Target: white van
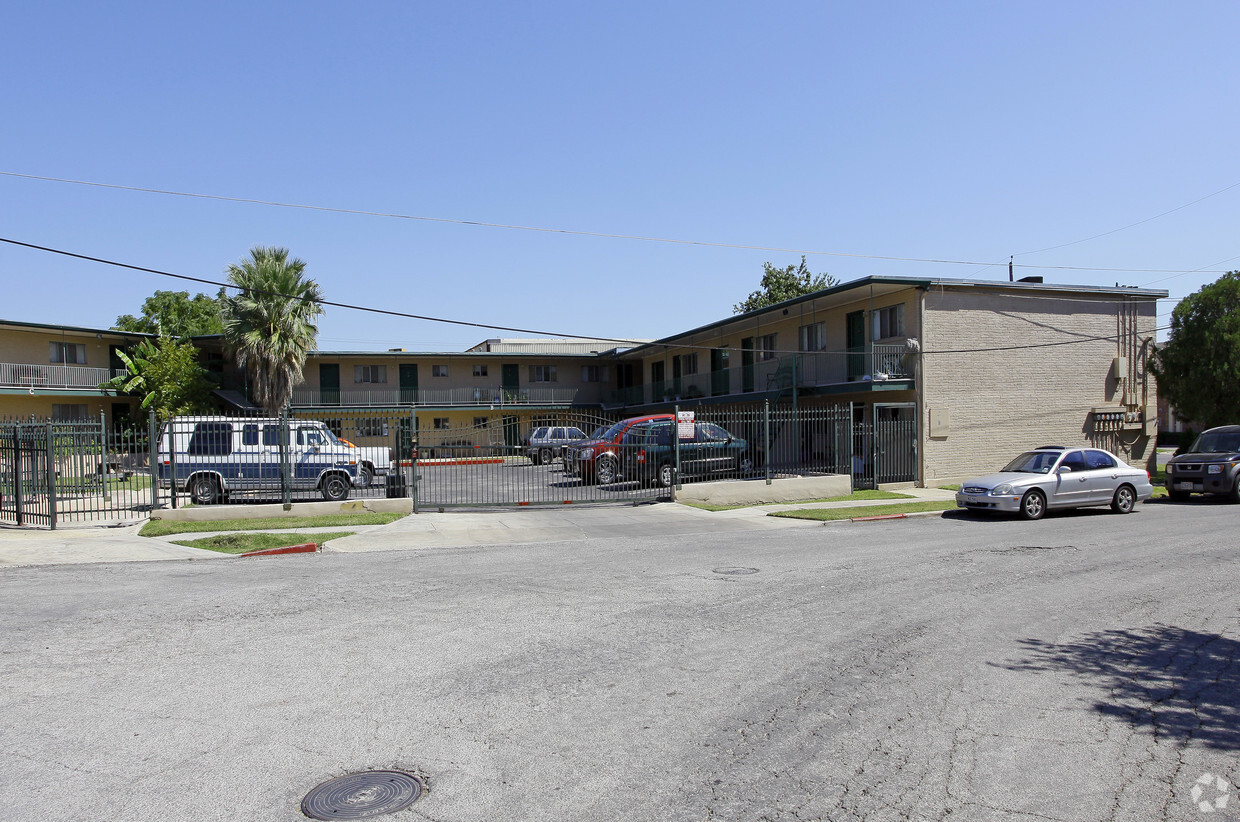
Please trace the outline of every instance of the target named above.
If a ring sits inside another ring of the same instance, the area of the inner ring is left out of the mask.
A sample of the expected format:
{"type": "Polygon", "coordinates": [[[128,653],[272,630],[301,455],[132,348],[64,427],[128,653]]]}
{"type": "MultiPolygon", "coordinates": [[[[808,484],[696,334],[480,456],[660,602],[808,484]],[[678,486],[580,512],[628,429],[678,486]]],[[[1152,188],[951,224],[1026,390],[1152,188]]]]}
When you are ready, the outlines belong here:
{"type": "Polygon", "coordinates": [[[287,473],[290,489],[300,491],[317,489],[328,502],[346,500],[358,477],[356,449],[342,443],[322,422],[310,420],[265,418],[238,418],[211,416],[175,417],[164,425],[159,437],[158,478],[161,489],[174,485],[178,491],[187,492],[195,504],[209,504],[223,501],[234,491],[281,491],[283,475],[287,473]],[[287,450],[282,457],[281,427],[287,450]]]}

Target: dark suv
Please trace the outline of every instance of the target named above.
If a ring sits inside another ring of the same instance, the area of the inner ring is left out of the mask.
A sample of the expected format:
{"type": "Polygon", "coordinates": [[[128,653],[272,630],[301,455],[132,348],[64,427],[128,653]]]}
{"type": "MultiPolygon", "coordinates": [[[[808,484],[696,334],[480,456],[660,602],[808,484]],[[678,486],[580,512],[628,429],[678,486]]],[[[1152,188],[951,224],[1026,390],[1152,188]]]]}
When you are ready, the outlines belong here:
{"type": "Polygon", "coordinates": [[[621,474],[627,479],[634,479],[641,483],[669,487],[676,481],[675,458],[679,450],[680,475],[684,478],[724,475],[740,479],[754,472],[755,464],[748,442],[731,434],[720,426],[706,422],[694,422],[689,435],[674,420],[655,420],[631,426],[621,440],[621,474]]]}
{"type": "Polygon", "coordinates": [[[1210,429],[1200,434],[1188,450],[1173,457],[1165,466],[1165,482],[1170,498],[1178,501],[1187,500],[1192,492],[1227,496],[1231,502],[1240,502],[1240,425],[1229,425],[1210,429]]]}

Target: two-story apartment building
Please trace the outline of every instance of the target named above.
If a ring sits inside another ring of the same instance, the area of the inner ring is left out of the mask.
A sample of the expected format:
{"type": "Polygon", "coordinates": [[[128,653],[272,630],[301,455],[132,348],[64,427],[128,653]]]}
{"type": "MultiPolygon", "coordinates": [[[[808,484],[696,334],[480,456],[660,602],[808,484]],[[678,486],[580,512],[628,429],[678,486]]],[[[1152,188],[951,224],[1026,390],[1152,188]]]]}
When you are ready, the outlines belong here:
{"type": "MultiPolygon", "coordinates": [[[[852,419],[874,433],[888,421],[910,429],[907,480],[938,485],[996,469],[1021,449],[1044,444],[1094,444],[1141,465],[1151,456],[1156,432],[1156,387],[1144,364],[1155,339],[1156,300],[1168,296],[1163,290],[937,278],[868,277],[624,349],[609,340],[488,340],[461,352],[314,351],[292,399],[295,409],[337,421],[371,445],[392,440],[384,421],[406,413],[425,443],[479,431],[472,441],[512,445],[528,427],[566,412],[623,415],[718,404],[753,409],[765,405],[846,407],[852,419]]],[[[0,416],[129,416],[137,406],[136,399],[110,396],[97,387],[120,366],[111,350],[137,342],[141,334],[0,321],[0,416]]],[[[244,375],[223,370],[221,401],[244,397],[244,375]]],[[[221,340],[197,339],[207,365],[222,360],[221,340]]],[[[813,450],[821,445],[804,441],[799,448],[813,450]]]]}
{"type": "Polygon", "coordinates": [[[115,353],[116,348],[128,349],[148,335],[79,327],[0,320],[0,418],[98,419],[102,413],[108,420],[118,421],[131,418],[140,404],[138,400],[103,391],[99,386],[117,373],[124,373],[124,366],[115,353]]]}
{"type": "Polygon", "coordinates": [[[1168,295],[1163,290],[1046,285],[1039,280],[1013,282],[925,278],[869,277],[669,336],[620,354],[621,361],[640,360],[640,384],[613,393],[608,399],[636,413],[677,404],[686,407],[702,404],[796,403],[802,406],[848,403],[857,422],[870,425],[885,420],[912,420],[917,425],[912,458],[917,481],[930,484],[950,482],[998,468],[1021,449],[1044,444],[1095,444],[1142,465],[1151,454],[1156,432],[1156,388],[1144,364],[1155,340],[1156,300],[1168,295]]]}

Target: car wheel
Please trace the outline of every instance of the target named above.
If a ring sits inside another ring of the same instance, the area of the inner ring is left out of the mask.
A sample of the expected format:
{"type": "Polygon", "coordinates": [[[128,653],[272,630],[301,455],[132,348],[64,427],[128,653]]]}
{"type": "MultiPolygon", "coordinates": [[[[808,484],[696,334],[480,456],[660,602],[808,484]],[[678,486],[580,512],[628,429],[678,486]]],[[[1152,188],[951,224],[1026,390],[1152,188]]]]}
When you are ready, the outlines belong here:
{"type": "Polygon", "coordinates": [[[324,500],[333,502],[347,500],[349,493],[349,483],[346,477],[341,474],[331,474],[321,480],[321,493],[324,500]]]}
{"type": "Polygon", "coordinates": [[[756,469],[756,463],[752,453],[747,451],[740,455],[738,459],[737,466],[738,472],[740,476],[747,476],[753,473],[756,469]]]}
{"type": "Polygon", "coordinates": [[[675,480],[675,471],[674,466],[670,463],[662,463],[657,470],[656,479],[656,483],[659,487],[668,488],[674,484],[675,480]]]}
{"type": "Polygon", "coordinates": [[[1115,492],[1111,504],[1111,508],[1115,513],[1124,514],[1130,513],[1135,507],[1137,501],[1135,491],[1131,486],[1125,485],[1121,485],[1115,492]]]}
{"type": "Polygon", "coordinates": [[[1040,490],[1034,489],[1027,492],[1023,497],[1020,504],[1020,512],[1023,518],[1030,520],[1037,520],[1042,518],[1046,510],[1046,498],[1040,490]]]}
{"type": "Polygon", "coordinates": [[[194,479],[190,488],[190,494],[193,503],[199,505],[207,505],[216,503],[222,497],[219,481],[214,477],[207,475],[201,475],[194,479]]]}
{"type": "Polygon", "coordinates": [[[605,456],[597,458],[595,472],[595,479],[598,484],[609,484],[615,481],[616,477],[616,463],[612,458],[605,456]]]}
{"type": "Polygon", "coordinates": [[[374,476],[374,472],[370,465],[365,464],[358,470],[357,486],[362,488],[369,487],[373,481],[374,476]]]}
{"type": "Polygon", "coordinates": [[[539,456],[539,460],[541,464],[551,464],[554,459],[554,451],[550,448],[543,448],[538,452],[539,456]]]}
{"type": "Polygon", "coordinates": [[[1229,502],[1233,503],[1240,503],[1240,476],[1238,476],[1236,481],[1233,485],[1231,490],[1227,496],[1229,502]]]}

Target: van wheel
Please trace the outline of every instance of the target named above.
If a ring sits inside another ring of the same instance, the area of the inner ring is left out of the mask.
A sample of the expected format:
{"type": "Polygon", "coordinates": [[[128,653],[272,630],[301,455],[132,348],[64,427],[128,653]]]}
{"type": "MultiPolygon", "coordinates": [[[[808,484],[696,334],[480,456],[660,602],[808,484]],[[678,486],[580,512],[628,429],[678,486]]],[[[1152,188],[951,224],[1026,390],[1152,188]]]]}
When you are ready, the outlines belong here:
{"type": "Polygon", "coordinates": [[[216,503],[222,495],[219,483],[215,477],[208,475],[201,475],[194,478],[190,486],[190,492],[192,503],[199,505],[207,505],[216,503]]]}
{"type": "Polygon", "coordinates": [[[333,502],[346,500],[349,495],[349,483],[345,476],[340,474],[331,474],[324,478],[321,483],[321,492],[324,499],[333,502]]]}
{"type": "Polygon", "coordinates": [[[372,468],[369,464],[363,464],[359,470],[357,482],[358,487],[369,487],[373,481],[374,476],[374,472],[372,468]]]}
{"type": "Polygon", "coordinates": [[[551,464],[554,459],[554,453],[552,449],[548,448],[544,448],[539,451],[539,460],[541,464],[551,464]]]}

